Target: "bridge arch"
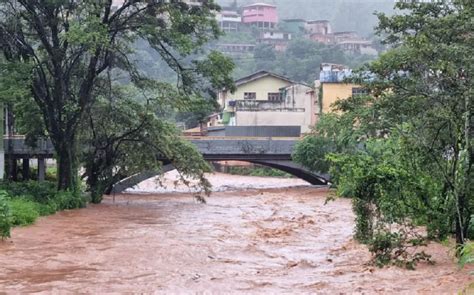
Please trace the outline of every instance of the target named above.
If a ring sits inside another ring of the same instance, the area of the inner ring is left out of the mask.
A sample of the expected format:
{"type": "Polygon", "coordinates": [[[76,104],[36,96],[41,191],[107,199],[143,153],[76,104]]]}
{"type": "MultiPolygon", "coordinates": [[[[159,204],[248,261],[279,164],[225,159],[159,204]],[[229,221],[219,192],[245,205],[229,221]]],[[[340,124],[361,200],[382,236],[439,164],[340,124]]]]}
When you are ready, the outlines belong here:
{"type": "MultiPolygon", "coordinates": [[[[320,175],[310,171],[300,165],[288,160],[240,160],[238,161],[244,161],[269,167],[283,171],[303,180],[304,180],[313,185],[329,185],[328,177],[325,175],[320,175]]],[[[146,180],[170,171],[175,170],[175,167],[171,164],[166,164],[162,166],[161,171],[153,171],[151,170],[142,172],[126,178],[120,181],[113,186],[111,193],[123,193],[126,189],[131,188],[146,180]]],[[[227,157],[225,160],[229,160],[227,157]]],[[[214,158],[213,161],[217,161],[214,158]]]]}

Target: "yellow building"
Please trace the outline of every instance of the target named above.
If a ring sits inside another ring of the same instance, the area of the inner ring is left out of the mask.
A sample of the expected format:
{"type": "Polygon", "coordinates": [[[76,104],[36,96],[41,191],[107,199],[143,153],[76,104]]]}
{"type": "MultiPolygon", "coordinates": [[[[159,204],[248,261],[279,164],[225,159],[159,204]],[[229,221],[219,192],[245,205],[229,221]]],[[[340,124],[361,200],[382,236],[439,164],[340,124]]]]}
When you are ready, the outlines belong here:
{"type": "Polygon", "coordinates": [[[265,71],[261,71],[235,81],[236,90],[232,93],[226,90],[221,91],[219,94],[219,99],[220,105],[224,108],[228,107],[228,101],[250,100],[265,101],[274,101],[280,99],[280,89],[285,88],[295,83],[284,77],[265,71]]]}
{"type": "Polygon", "coordinates": [[[321,65],[320,80],[316,82],[316,88],[319,93],[319,97],[318,101],[320,106],[321,113],[328,113],[333,111],[332,106],[337,100],[346,99],[352,96],[357,95],[364,94],[365,90],[359,85],[345,82],[345,79],[351,75],[352,73],[350,69],[342,65],[325,63],[321,65]]]}
{"type": "Polygon", "coordinates": [[[337,83],[339,82],[332,83],[323,82],[321,85],[321,98],[320,105],[322,113],[328,113],[333,111],[331,107],[333,103],[340,99],[346,99],[357,93],[360,93],[361,89],[360,85],[348,83],[337,83]]]}

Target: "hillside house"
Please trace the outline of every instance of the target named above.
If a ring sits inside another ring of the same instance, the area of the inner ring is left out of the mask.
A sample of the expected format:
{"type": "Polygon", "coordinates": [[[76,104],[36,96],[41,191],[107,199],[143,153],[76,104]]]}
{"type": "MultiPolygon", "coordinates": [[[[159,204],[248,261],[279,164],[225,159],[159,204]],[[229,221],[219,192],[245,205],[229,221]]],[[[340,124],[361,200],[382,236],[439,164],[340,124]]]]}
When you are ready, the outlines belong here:
{"type": "Polygon", "coordinates": [[[280,23],[280,27],[284,30],[289,32],[293,34],[294,35],[298,35],[304,33],[306,21],[303,19],[285,19],[280,23]]]}
{"type": "Polygon", "coordinates": [[[320,84],[320,96],[318,100],[321,113],[328,113],[333,111],[331,105],[340,99],[346,99],[355,95],[365,94],[367,92],[359,85],[347,82],[344,80],[352,75],[352,70],[345,66],[337,64],[323,63],[320,69],[320,78],[316,85],[320,84]]]}
{"type": "Polygon", "coordinates": [[[268,44],[272,45],[275,50],[280,51],[285,51],[287,47],[289,42],[292,38],[292,37],[291,33],[283,32],[266,31],[261,34],[261,36],[258,41],[259,43],[268,44]]]}
{"type": "Polygon", "coordinates": [[[310,20],[312,21],[307,21],[304,26],[306,33],[311,34],[316,34],[327,35],[332,33],[330,22],[327,20],[310,20]]]}
{"type": "Polygon", "coordinates": [[[253,26],[262,29],[272,29],[277,27],[278,21],[278,15],[276,6],[264,3],[257,3],[249,5],[242,7],[242,23],[246,25],[253,26]]]}
{"type": "Polygon", "coordinates": [[[230,54],[240,54],[244,53],[253,52],[256,46],[255,44],[227,43],[220,43],[222,44],[217,44],[217,47],[219,51],[230,54]]]}
{"type": "Polygon", "coordinates": [[[238,12],[236,11],[227,10],[223,10],[223,11],[217,13],[216,15],[216,19],[222,31],[229,32],[235,32],[239,31],[242,22],[242,18],[238,12]]]}
{"type": "Polygon", "coordinates": [[[240,79],[235,82],[237,89],[233,94],[223,89],[219,94],[219,102],[223,109],[222,122],[225,125],[236,126],[300,126],[302,134],[310,131],[311,126],[316,122],[317,115],[319,112],[318,105],[315,100],[315,94],[313,88],[304,84],[296,83],[285,77],[265,71],[261,71],[240,79]]]}

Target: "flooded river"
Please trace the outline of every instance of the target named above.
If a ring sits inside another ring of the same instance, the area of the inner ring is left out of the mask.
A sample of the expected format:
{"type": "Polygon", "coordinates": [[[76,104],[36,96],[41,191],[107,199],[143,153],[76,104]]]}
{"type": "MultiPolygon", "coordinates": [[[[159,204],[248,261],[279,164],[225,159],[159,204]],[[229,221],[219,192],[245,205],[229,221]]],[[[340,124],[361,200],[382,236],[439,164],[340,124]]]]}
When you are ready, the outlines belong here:
{"type": "MultiPolygon", "coordinates": [[[[366,249],[352,240],[353,216],[349,199],[341,199],[325,204],[328,193],[326,189],[312,187],[297,179],[257,178],[216,174],[210,179],[221,190],[243,182],[248,186],[245,190],[222,191],[214,193],[205,204],[198,204],[189,192],[171,193],[164,190],[158,194],[124,194],[106,198],[103,204],[90,206],[86,209],[63,212],[39,220],[34,226],[13,229],[13,239],[0,243],[0,290],[9,293],[25,292],[84,293],[124,292],[191,293],[349,293],[353,294],[392,293],[454,294],[472,281],[467,270],[459,270],[446,247],[436,244],[431,244],[427,252],[435,255],[435,266],[420,264],[415,272],[396,268],[377,269],[367,264],[371,257],[366,249]]],[[[136,189],[142,193],[153,191],[153,182],[147,182],[136,189]]]]}

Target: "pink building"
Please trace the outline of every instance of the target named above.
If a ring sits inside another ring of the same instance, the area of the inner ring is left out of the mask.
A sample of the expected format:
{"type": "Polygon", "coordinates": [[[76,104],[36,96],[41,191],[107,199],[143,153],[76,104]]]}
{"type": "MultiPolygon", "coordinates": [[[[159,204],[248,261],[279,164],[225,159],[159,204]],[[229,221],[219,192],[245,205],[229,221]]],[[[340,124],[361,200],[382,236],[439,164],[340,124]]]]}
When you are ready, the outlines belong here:
{"type": "Polygon", "coordinates": [[[257,28],[262,28],[266,29],[271,28],[275,28],[278,22],[278,17],[277,10],[276,6],[268,4],[262,3],[257,3],[249,5],[243,7],[242,18],[242,23],[249,25],[253,25],[259,27],[257,28]]]}

